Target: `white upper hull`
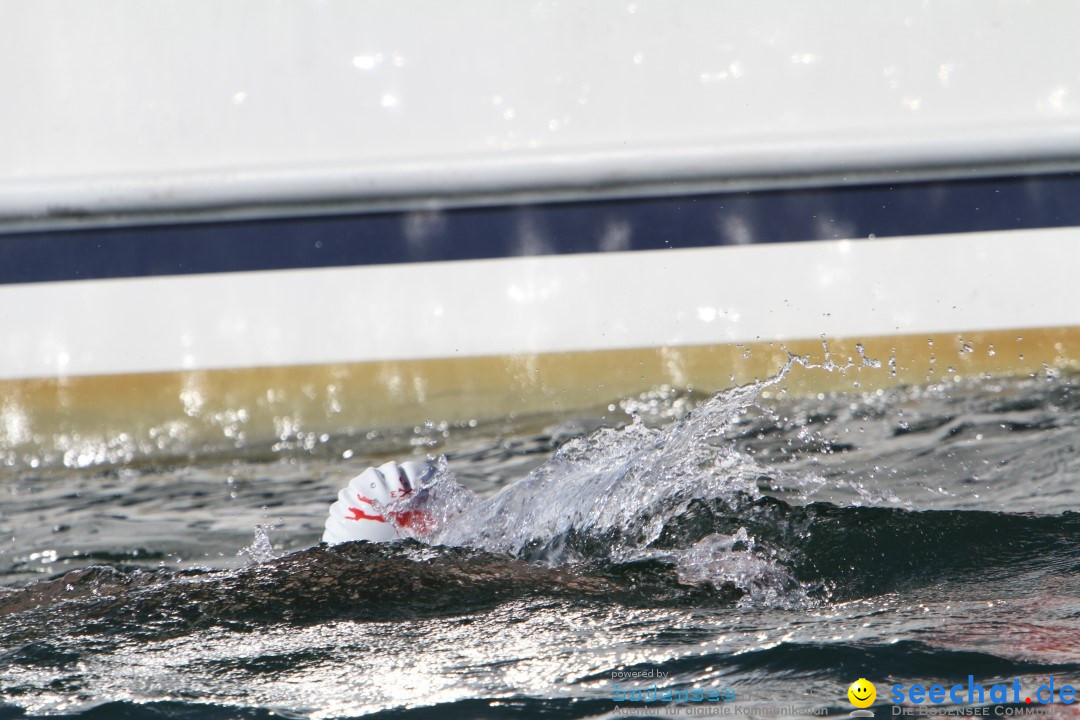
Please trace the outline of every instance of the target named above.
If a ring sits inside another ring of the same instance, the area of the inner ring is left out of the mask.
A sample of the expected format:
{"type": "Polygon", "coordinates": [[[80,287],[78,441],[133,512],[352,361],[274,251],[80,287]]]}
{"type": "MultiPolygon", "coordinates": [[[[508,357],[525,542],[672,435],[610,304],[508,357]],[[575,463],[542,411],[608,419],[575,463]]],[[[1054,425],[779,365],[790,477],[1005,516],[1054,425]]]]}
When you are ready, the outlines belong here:
{"type": "Polygon", "coordinates": [[[245,0],[37,1],[9,3],[0,14],[0,84],[5,110],[0,115],[0,217],[7,224],[108,213],[150,213],[288,203],[406,204],[433,197],[443,203],[517,193],[577,195],[670,183],[762,182],[788,185],[826,175],[835,178],[923,176],[935,170],[962,174],[1013,165],[1074,164],[1080,157],[1080,51],[1072,36],[1080,23],[1080,4],[1043,1],[769,2],[622,0],[573,3],[479,0],[451,3],[245,0]]]}

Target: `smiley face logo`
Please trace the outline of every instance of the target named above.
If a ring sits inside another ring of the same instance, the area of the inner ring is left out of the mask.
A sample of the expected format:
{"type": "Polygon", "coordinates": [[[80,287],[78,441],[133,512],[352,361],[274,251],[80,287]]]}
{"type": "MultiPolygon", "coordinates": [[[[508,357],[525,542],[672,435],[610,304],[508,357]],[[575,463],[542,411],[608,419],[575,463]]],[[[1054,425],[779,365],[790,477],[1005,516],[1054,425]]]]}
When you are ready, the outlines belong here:
{"type": "Polygon", "coordinates": [[[848,690],[848,696],[851,703],[858,708],[866,708],[873,704],[876,698],[876,690],[875,686],[864,678],[861,678],[851,684],[848,690]]]}

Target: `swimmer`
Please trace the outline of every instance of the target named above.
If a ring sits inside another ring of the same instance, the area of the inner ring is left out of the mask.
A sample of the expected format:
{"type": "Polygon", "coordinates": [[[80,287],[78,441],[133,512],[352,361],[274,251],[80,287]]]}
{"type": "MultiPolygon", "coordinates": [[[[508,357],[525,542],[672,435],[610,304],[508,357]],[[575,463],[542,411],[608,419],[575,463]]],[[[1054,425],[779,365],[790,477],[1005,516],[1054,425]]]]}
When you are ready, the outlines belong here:
{"type": "Polygon", "coordinates": [[[425,462],[405,462],[398,465],[392,461],[377,467],[369,467],[340,490],[338,498],[330,507],[322,541],[332,545],[352,541],[387,542],[399,538],[398,527],[406,527],[422,533],[428,529],[429,517],[421,511],[394,512],[385,510],[392,502],[409,495],[434,474],[436,468],[425,462]]]}

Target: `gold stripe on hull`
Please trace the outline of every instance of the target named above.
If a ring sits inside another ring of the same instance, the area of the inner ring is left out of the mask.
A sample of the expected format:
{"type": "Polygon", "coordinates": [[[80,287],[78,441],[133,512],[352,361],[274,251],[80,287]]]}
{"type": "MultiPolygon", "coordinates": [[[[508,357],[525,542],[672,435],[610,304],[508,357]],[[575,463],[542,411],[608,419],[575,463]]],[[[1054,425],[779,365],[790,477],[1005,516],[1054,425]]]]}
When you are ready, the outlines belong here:
{"type": "MultiPolygon", "coordinates": [[[[205,452],[296,437],[297,433],[320,435],[416,426],[426,421],[459,423],[540,414],[571,414],[664,385],[709,392],[777,374],[791,352],[824,364],[822,340],[797,341],[499,356],[169,372],[0,381],[0,460],[19,465],[34,457],[45,463],[87,464],[175,452],[205,452]]],[[[901,384],[918,384],[955,376],[1028,374],[1049,367],[1075,370],[1080,364],[1080,327],[1069,327],[828,340],[830,359],[838,365],[852,365],[842,372],[795,367],[784,381],[789,390],[799,394],[840,391],[865,391],[901,384]],[[862,365],[857,343],[880,367],[862,365]]]]}

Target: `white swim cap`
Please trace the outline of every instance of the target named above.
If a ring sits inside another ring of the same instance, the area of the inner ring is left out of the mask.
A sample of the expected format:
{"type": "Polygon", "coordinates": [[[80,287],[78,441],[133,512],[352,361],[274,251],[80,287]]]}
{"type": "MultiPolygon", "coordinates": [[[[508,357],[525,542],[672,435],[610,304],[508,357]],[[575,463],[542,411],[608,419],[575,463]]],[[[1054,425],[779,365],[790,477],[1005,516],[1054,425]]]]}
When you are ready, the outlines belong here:
{"type": "Polygon", "coordinates": [[[396,525],[412,527],[422,531],[426,521],[426,515],[415,512],[396,513],[392,518],[385,517],[385,508],[394,501],[409,494],[434,471],[434,467],[424,462],[405,462],[399,466],[392,461],[377,468],[369,468],[354,478],[339,492],[337,500],[330,507],[322,540],[327,543],[334,544],[356,540],[379,542],[391,541],[399,537],[396,525]]]}

